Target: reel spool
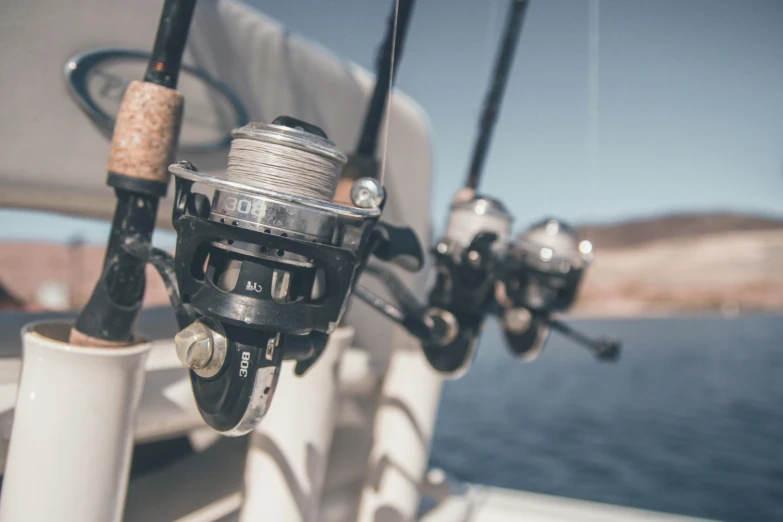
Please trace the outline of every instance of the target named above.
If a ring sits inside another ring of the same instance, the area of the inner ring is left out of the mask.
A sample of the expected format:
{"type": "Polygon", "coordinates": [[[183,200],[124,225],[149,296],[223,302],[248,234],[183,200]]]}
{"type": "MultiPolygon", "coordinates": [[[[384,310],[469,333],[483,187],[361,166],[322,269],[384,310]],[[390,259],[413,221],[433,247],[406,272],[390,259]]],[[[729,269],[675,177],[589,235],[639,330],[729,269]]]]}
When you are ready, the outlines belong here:
{"type": "Polygon", "coordinates": [[[280,117],[271,124],[252,123],[235,130],[225,178],[204,174],[185,161],[168,168],[177,179],[173,223],[178,235],[174,264],[179,295],[194,322],[184,325],[175,339],[178,355],[190,372],[193,390],[201,416],[212,428],[226,435],[241,435],[253,429],[267,411],[273,397],[282,360],[296,358],[298,375],[316,360],[343,315],[356,276],[377,241],[372,240],[384,201],[384,189],[374,178],[356,180],[352,207],[331,202],[345,158],[320,128],[290,117],[280,117]],[[215,187],[212,199],[191,190],[195,183],[215,187]]]}
{"type": "Polygon", "coordinates": [[[437,277],[435,285],[429,296],[429,305],[434,309],[440,309],[454,316],[458,325],[457,333],[438,342],[423,342],[422,347],[429,362],[438,371],[451,378],[457,378],[466,372],[474,356],[477,340],[484,318],[492,304],[492,294],[500,262],[505,255],[513,218],[499,201],[488,197],[477,196],[467,200],[455,201],[452,205],[446,233],[434,250],[437,277]]]}

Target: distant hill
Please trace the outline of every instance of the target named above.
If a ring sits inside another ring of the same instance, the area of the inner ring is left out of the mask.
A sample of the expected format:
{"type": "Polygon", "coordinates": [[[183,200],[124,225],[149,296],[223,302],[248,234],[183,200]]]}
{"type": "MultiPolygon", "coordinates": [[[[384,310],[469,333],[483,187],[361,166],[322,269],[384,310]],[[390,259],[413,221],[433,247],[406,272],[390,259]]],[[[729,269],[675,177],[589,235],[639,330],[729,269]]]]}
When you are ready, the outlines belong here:
{"type": "MultiPolygon", "coordinates": [[[[595,244],[596,258],[587,273],[574,312],[583,314],[613,316],[664,314],[685,312],[766,311],[783,309],[783,274],[779,261],[783,256],[783,219],[725,213],[671,215],[612,224],[604,224],[579,227],[578,231],[595,244]]],[[[101,270],[104,249],[96,246],[74,246],[18,242],[0,244],[0,309],[32,309],[49,307],[45,299],[47,285],[65,285],[71,305],[81,308],[89,296],[101,270]]],[[[169,300],[159,276],[148,266],[145,306],[165,305],[169,300]]]]}
{"type": "Polygon", "coordinates": [[[783,230],[783,218],[764,217],[730,213],[711,213],[707,214],[674,214],[651,218],[634,220],[613,224],[588,225],[577,227],[580,236],[591,241],[596,250],[633,247],[656,241],[675,238],[682,239],[737,232],[772,230],[783,230]]]}
{"type": "Polygon", "coordinates": [[[780,260],[783,256],[783,219],[726,213],[672,215],[608,225],[584,226],[578,229],[583,236],[593,242],[596,256],[586,276],[574,311],[594,315],[639,315],[702,312],[736,313],[741,312],[778,311],[783,309],[783,273],[780,269],[780,260]]]}

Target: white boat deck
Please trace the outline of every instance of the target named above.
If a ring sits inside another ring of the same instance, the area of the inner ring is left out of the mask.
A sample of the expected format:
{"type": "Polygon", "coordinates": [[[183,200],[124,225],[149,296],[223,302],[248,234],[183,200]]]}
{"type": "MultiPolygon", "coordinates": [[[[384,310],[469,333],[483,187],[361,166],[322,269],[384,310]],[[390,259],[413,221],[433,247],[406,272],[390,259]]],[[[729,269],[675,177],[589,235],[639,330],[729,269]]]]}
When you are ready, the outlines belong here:
{"type": "Polygon", "coordinates": [[[513,521],[572,522],[692,522],[706,520],[682,516],[587,501],[521,491],[477,485],[470,485],[466,495],[451,497],[421,518],[419,522],[509,522],[513,521]]]}
{"type": "MultiPolygon", "coordinates": [[[[234,522],[239,520],[239,510],[242,500],[242,482],[247,440],[225,438],[203,452],[184,459],[171,466],[131,481],[124,522],[234,522]]],[[[509,522],[530,521],[555,522],[693,522],[706,520],[561,497],[470,484],[465,494],[448,498],[422,516],[419,522],[509,522]]],[[[377,522],[404,522],[400,520],[386,519],[379,515],[377,522]]]]}

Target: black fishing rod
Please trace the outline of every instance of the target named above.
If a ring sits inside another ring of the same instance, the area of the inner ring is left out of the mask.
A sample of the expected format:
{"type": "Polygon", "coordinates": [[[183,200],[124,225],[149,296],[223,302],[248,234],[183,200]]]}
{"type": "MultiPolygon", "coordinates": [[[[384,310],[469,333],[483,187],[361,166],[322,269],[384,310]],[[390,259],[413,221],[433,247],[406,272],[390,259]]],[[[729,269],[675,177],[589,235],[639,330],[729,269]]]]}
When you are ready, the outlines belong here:
{"type": "Polygon", "coordinates": [[[151,242],[160,198],[166,195],[170,175],[167,168],[173,161],[178,141],[183,109],[183,98],[176,88],[196,0],[166,0],[163,6],[155,41],[143,81],[132,81],[124,94],[113,133],[108,164],[107,184],[114,188],[117,200],[101,276],[88,302],[76,320],[70,336],[70,343],[91,346],[122,346],[134,343],[134,327],[143,299],[145,287],[145,263],[122,248],[130,237],[151,242]]]}
{"type": "Polygon", "coordinates": [[[513,218],[499,200],[475,194],[495,123],[529,2],[525,0],[511,0],[506,25],[479,124],[479,132],[469,170],[466,186],[453,201],[445,233],[433,250],[437,276],[435,284],[428,296],[429,310],[439,310],[440,316],[450,319],[449,323],[458,325],[457,332],[453,332],[435,342],[423,340],[422,348],[430,364],[447,377],[456,378],[465,373],[473,358],[477,342],[485,317],[493,308],[493,292],[505,247],[509,239],[513,218]]]}
{"type": "Polygon", "coordinates": [[[391,303],[357,285],[356,295],[405,328],[422,341],[422,348],[432,367],[448,377],[455,378],[465,372],[471,361],[484,318],[493,308],[493,291],[498,271],[501,267],[502,249],[508,240],[512,218],[500,201],[486,197],[476,197],[475,193],[484,159],[486,155],[527,6],[528,0],[512,0],[502,41],[480,123],[480,130],[470,168],[467,186],[470,196],[456,199],[452,206],[445,236],[438,242],[434,250],[437,278],[426,304],[417,304],[392,272],[382,266],[369,271],[382,280],[397,304],[391,303]]]}
{"type": "MultiPolygon", "coordinates": [[[[355,153],[350,155],[342,173],[343,183],[365,177],[377,179],[379,162],[376,156],[379,133],[392,87],[400,64],[407,31],[414,4],[414,0],[394,0],[388,22],[387,33],[379,51],[376,63],[376,80],[372,96],[368,105],[355,153]]],[[[359,284],[354,285],[354,295],[419,338],[428,340],[441,337],[448,324],[427,315],[426,307],[414,297],[388,268],[376,264],[362,267],[362,272],[378,279],[394,297],[398,304],[391,303],[359,284]]],[[[419,271],[423,265],[423,249],[413,229],[392,226],[385,223],[379,223],[379,231],[384,237],[384,241],[375,250],[375,256],[384,261],[391,261],[411,272],[419,271]]],[[[346,194],[338,194],[336,199],[349,200],[346,194]]],[[[349,187],[361,190],[361,184],[353,184],[349,187]]]]}
{"type": "MultiPolygon", "coordinates": [[[[348,157],[348,161],[342,172],[342,179],[355,180],[364,177],[379,178],[379,164],[376,154],[381,126],[385,113],[391,88],[397,77],[397,70],[400,64],[406,36],[414,5],[414,0],[394,0],[392,4],[392,9],[388,19],[386,36],[379,50],[376,62],[376,79],[373,93],[368,103],[367,109],[355,152],[348,157]]],[[[337,194],[344,200],[348,199],[343,195],[337,194]]]]}
{"type": "Polygon", "coordinates": [[[368,107],[359,141],[356,150],[356,154],[366,156],[374,156],[377,148],[379,133],[391,87],[397,75],[397,69],[401,60],[406,36],[414,4],[414,0],[400,0],[393,4],[392,11],[389,16],[386,38],[379,52],[376,67],[377,75],[373,94],[368,107]]]}
{"type": "Polygon", "coordinates": [[[479,134],[476,140],[465,186],[473,190],[477,189],[494,128],[499,113],[502,100],[523,23],[529,2],[528,0],[512,0],[507,17],[507,22],[499,54],[495,63],[492,81],[484,103],[482,115],[479,121],[479,134]]]}

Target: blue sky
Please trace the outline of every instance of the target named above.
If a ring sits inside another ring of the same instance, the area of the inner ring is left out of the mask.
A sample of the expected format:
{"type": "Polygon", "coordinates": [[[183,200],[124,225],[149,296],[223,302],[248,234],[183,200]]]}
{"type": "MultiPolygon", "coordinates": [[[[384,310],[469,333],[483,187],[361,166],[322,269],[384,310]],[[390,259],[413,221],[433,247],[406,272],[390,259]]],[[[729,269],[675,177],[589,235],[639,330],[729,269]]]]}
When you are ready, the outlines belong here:
{"type": "MultiPolygon", "coordinates": [[[[544,215],[557,215],[577,223],[616,220],[673,211],[730,210],[783,216],[783,1],[771,0],[531,0],[480,190],[503,199],[522,226],[544,215]],[[598,52],[588,53],[590,10],[597,14],[598,52]]],[[[433,216],[437,225],[443,224],[450,197],[464,180],[480,110],[507,9],[507,0],[420,0],[415,7],[397,84],[428,112],[434,135],[433,216]]],[[[370,69],[391,7],[389,0],[253,0],[252,4],[295,31],[370,69]]],[[[50,218],[28,218],[28,229],[4,232],[2,237],[13,238],[10,234],[43,234],[42,238],[61,240],[79,229],[92,242],[105,242],[107,225],[58,219],[54,234],[50,218]]]]}

